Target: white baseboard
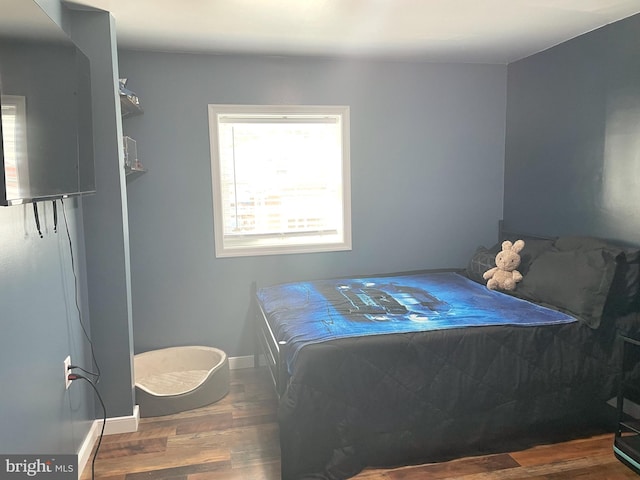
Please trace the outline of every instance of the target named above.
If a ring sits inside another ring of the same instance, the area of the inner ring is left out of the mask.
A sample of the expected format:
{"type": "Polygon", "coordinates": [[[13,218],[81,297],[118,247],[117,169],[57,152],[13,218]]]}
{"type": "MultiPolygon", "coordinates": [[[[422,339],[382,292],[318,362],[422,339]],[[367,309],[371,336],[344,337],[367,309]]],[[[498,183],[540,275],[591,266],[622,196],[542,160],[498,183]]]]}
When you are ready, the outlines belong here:
{"type": "MultiPolygon", "coordinates": [[[[108,435],[133,432],[137,431],[140,419],[139,406],[135,404],[132,415],[120,417],[115,417],[107,418],[104,434],[108,435]]],[[[98,420],[100,428],[102,424],[102,420],[98,420]]]]}
{"type": "MultiPolygon", "coordinates": [[[[254,368],[254,356],[250,355],[246,356],[230,357],[228,359],[230,371],[231,370],[249,368],[254,368]]],[[[259,366],[266,366],[263,355],[259,355],[259,366]]]]}
{"type": "Polygon", "coordinates": [[[229,369],[232,370],[248,368],[252,368],[254,365],[254,355],[248,356],[228,357],[229,369]]]}
{"type": "MultiPolygon", "coordinates": [[[[103,421],[102,419],[96,419],[93,423],[78,452],[78,479],[80,479],[84,470],[90,463],[91,455],[101,433],[103,421]]],[[[107,418],[104,430],[104,435],[108,435],[133,432],[137,431],[140,419],[139,406],[135,404],[132,415],[128,416],[107,418]]]]}
{"type": "Polygon", "coordinates": [[[94,447],[100,433],[101,423],[96,419],[92,424],[77,454],[78,456],[78,479],[80,479],[85,468],[90,459],[94,447]]]}

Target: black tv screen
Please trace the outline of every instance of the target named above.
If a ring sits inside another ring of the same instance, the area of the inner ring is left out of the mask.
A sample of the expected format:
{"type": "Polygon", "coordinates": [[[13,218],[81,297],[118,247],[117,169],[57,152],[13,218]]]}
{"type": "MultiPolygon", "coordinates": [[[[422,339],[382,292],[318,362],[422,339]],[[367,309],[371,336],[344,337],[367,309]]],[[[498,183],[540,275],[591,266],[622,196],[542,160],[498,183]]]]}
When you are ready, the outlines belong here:
{"type": "Polygon", "coordinates": [[[0,106],[2,110],[1,125],[0,159],[2,163],[0,183],[0,205],[11,205],[95,192],[95,181],[91,100],[90,66],[88,58],[33,0],[8,0],[3,3],[2,15],[4,19],[0,23],[0,106]],[[14,27],[26,20],[38,26],[30,29],[14,27]],[[6,17],[17,16],[13,23],[6,17]]]}

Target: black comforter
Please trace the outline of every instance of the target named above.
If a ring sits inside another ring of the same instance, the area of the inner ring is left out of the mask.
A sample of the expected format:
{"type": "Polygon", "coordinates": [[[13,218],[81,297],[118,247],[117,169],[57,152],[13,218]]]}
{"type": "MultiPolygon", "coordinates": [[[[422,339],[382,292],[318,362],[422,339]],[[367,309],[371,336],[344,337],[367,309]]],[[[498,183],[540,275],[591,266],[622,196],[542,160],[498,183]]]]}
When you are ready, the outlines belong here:
{"type": "Polygon", "coordinates": [[[306,346],[300,351],[287,389],[280,401],[279,412],[282,454],[282,479],[312,478],[343,479],[355,475],[366,466],[390,466],[409,463],[439,461],[459,455],[493,451],[522,435],[573,427],[582,422],[591,423],[615,391],[618,365],[615,328],[592,330],[580,321],[564,325],[526,326],[494,326],[340,339],[306,346]]]}

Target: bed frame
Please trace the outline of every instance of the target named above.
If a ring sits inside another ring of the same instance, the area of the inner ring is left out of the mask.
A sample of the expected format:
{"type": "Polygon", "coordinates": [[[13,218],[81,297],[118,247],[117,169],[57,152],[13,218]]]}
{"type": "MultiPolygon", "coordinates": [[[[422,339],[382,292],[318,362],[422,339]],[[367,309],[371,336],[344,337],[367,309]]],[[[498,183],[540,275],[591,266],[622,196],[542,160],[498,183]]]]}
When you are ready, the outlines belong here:
{"type": "Polygon", "coordinates": [[[286,347],[287,341],[278,341],[274,334],[263,310],[256,298],[257,286],[255,282],[252,285],[252,302],[254,306],[253,312],[255,337],[254,363],[254,367],[260,366],[260,357],[263,357],[272,379],[277,396],[280,398],[285,391],[289,375],[286,366],[286,362],[282,361],[285,357],[282,352],[286,347]]]}

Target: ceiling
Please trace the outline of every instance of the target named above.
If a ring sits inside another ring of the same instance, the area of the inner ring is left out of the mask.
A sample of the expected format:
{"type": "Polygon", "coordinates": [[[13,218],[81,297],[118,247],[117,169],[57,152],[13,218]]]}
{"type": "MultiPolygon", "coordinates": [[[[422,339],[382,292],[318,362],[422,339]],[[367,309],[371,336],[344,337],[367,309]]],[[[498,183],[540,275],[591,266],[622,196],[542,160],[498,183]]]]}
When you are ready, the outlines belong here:
{"type": "Polygon", "coordinates": [[[640,0],[180,0],[73,0],[74,3],[110,11],[115,18],[119,48],[187,52],[323,55],[364,55],[406,57],[435,61],[506,64],[525,57],[607,24],[640,12],[640,0]]]}

